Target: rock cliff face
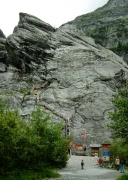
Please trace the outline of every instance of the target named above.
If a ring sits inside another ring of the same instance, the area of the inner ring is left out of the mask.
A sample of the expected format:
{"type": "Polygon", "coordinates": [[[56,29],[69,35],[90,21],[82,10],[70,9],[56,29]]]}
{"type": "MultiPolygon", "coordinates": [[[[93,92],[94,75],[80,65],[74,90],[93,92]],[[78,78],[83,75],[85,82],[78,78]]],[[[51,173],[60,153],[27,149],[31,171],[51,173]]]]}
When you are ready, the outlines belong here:
{"type": "Polygon", "coordinates": [[[107,4],[91,13],[90,13],[76,17],[76,19],[70,22],[67,24],[71,24],[82,30],[86,35],[91,37],[94,38],[96,43],[102,45],[102,46],[110,49],[114,52],[120,56],[124,58],[124,59],[128,64],[128,12],[128,0],[109,0],[107,4]]]}
{"type": "Polygon", "coordinates": [[[6,70],[7,62],[7,57],[6,59],[7,51],[5,46],[6,40],[6,38],[2,31],[0,29],[0,72],[2,72],[6,70]]]}
{"type": "Polygon", "coordinates": [[[43,106],[49,112],[53,115],[54,122],[58,122],[62,119],[69,119],[70,126],[70,130],[74,135],[74,143],[83,143],[82,136],[85,130],[87,135],[86,144],[88,145],[91,143],[102,143],[110,139],[110,131],[105,127],[109,122],[108,115],[108,111],[113,110],[113,106],[111,100],[122,83],[128,79],[128,65],[118,56],[111,51],[107,50],[101,46],[96,44],[93,39],[86,36],[83,32],[68,24],[63,26],[56,30],[48,24],[33,16],[24,13],[20,13],[20,19],[18,24],[15,28],[13,34],[8,37],[6,41],[7,55],[7,59],[9,63],[8,71],[6,72],[0,73],[0,97],[9,97],[11,100],[13,109],[18,108],[23,119],[26,119],[30,115],[37,105],[43,106]]]}

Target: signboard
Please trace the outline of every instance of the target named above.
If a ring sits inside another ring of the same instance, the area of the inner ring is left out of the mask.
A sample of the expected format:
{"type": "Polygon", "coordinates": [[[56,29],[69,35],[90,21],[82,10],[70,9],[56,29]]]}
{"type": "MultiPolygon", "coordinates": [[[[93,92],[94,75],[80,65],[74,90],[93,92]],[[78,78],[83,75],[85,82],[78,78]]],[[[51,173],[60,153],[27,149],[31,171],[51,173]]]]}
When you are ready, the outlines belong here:
{"type": "Polygon", "coordinates": [[[104,150],[103,153],[103,161],[109,161],[110,159],[110,150],[104,150]]]}
{"type": "Polygon", "coordinates": [[[103,156],[110,156],[110,150],[104,150],[103,152],[103,156]]]}
{"type": "Polygon", "coordinates": [[[103,161],[106,161],[106,156],[103,156],[103,161]]]}
{"type": "Polygon", "coordinates": [[[110,156],[106,156],[106,161],[109,161],[110,160],[110,156]]]}
{"type": "Polygon", "coordinates": [[[110,156],[103,156],[103,161],[109,161],[110,160],[110,156]]]}

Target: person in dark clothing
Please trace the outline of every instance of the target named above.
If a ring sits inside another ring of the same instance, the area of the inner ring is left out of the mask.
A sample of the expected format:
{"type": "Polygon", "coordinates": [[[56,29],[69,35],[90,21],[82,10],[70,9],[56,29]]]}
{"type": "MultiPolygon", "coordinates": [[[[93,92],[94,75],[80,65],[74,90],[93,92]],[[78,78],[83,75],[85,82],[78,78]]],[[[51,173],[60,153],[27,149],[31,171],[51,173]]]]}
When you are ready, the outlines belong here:
{"type": "Polygon", "coordinates": [[[121,155],[120,162],[120,172],[123,173],[124,173],[125,163],[125,158],[122,156],[121,155]]]}
{"type": "Polygon", "coordinates": [[[71,155],[71,146],[69,146],[68,149],[68,154],[71,155]]]}
{"type": "Polygon", "coordinates": [[[84,169],[84,161],[82,159],[81,164],[81,169],[84,169]]]}

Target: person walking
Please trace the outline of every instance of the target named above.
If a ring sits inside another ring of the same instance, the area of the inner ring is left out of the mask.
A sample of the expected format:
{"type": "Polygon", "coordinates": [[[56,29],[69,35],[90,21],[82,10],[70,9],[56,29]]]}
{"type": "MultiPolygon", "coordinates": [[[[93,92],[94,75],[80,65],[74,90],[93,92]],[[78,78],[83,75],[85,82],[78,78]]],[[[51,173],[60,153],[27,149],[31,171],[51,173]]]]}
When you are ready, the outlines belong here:
{"type": "Polygon", "coordinates": [[[124,173],[125,165],[125,158],[122,156],[121,155],[120,162],[120,172],[123,173],[124,173]]]}
{"type": "Polygon", "coordinates": [[[120,168],[120,158],[117,156],[115,160],[115,167],[118,172],[120,168]]]}
{"type": "Polygon", "coordinates": [[[101,157],[98,159],[99,167],[102,167],[102,163],[103,161],[101,157]]]}
{"type": "Polygon", "coordinates": [[[68,149],[68,155],[71,155],[71,146],[69,146],[68,149]]]}
{"type": "Polygon", "coordinates": [[[81,169],[84,169],[84,161],[82,159],[81,164],[81,169]]]}

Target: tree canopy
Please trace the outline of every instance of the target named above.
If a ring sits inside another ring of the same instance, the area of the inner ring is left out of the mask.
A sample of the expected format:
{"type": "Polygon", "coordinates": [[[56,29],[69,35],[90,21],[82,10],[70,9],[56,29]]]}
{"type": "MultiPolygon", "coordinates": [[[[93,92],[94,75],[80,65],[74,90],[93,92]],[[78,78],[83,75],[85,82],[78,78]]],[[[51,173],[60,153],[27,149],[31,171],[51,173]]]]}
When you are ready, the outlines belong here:
{"type": "Polygon", "coordinates": [[[16,111],[12,111],[6,106],[5,102],[0,99],[0,163],[0,174],[4,175],[8,172],[14,171],[15,169],[20,170],[24,170],[24,169],[36,171],[43,167],[63,167],[66,165],[68,158],[66,151],[70,141],[70,137],[64,138],[62,134],[62,129],[64,128],[62,123],[53,123],[51,117],[42,109],[38,107],[32,114],[31,118],[28,118],[27,122],[23,121],[20,116],[17,110],[16,111]]]}
{"type": "Polygon", "coordinates": [[[115,97],[112,101],[114,105],[115,108],[113,112],[110,112],[109,117],[112,121],[110,125],[107,125],[113,130],[112,133],[112,138],[116,139],[117,138],[125,138],[125,139],[128,144],[128,82],[126,82],[121,89],[118,90],[118,92],[115,97]]]}

